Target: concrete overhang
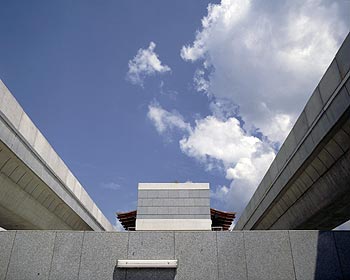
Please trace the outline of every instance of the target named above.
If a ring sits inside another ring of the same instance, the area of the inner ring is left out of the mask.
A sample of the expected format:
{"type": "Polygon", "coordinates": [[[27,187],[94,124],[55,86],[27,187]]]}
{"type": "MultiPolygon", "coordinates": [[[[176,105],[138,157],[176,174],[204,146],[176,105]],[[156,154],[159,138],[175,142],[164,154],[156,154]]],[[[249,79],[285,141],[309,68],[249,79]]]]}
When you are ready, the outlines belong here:
{"type": "Polygon", "coordinates": [[[331,229],[350,219],[350,117],[350,71],[350,35],[348,34],[340,49],[308,101],[305,107],[248,204],[236,225],[234,229],[331,229]]]}
{"type": "Polygon", "coordinates": [[[0,226],[9,229],[66,229],[81,230],[114,231],[113,227],[82,186],[21,107],[0,79],[0,226]]]}

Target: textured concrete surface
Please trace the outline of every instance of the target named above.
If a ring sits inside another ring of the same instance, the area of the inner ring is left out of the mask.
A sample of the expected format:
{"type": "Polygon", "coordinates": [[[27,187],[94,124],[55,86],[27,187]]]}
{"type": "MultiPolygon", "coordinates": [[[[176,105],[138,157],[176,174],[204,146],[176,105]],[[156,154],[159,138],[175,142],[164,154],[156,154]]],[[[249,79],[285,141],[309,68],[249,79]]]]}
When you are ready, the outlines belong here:
{"type": "Polygon", "coordinates": [[[307,279],[349,279],[350,239],[350,231],[323,232],[315,231],[250,231],[228,232],[98,232],[48,231],[6,231],[0,233],[0,246],[1,250],[0,267],[0,280],[19,279],[88,279],[113,280],[166,279],[196,279],[200,280],[211,279],[236,279],[240,280],[261,279],[294,279],[298,280],[307,279]],[[118,259],[178,259],[178,269],[120,269],[115,266],[118,259]]]}
{"type": "Polygon", "coordinates": [[[82,232],[57,232],[55,238],[55,242],[54,246],[52,259],[50,273],[50,280],[58,279],[78,279],[82,249],[83,235],[85,234],[82,232]]]}
{"type": "Polygon", "coordinates": [[[344,279],[350,279],[350,231],[347,231],[347,235],[342,232],[334,232],[334,236],[335,240],[336,248],[338,255],[343,276],[344,279]]]}
{"type": "Polygon", "coordinates": [[[217,234],[214,232],[199,232],[195,233],[189,232],[175,232],[175,257],[178,261],[178,265],[176,277],[177,280],[188,279],[218,279],[218,270],[217,253],[216,238],[217,234]]]}
{"type": "Polygon", "coordinates": [[[170,259],[170,260],[175,258],[174,232],[140,232],[136,234],[130,234],[129,236],[128,259],[166,259],[164,260],[170,259]]]}
{"type": "Polygon", "coordinates": [[[81,257],[79,275],[79,279],[111,279],[116,263],[117,259],[127,259],[128,239],[128,233],[120,233],[116,234],[111,232],[103,233],[85,232],[81,257]]]}
{"type": "Polygon", "coordinates": [[[295,279],[293,264],[292,253],[290,247],[289,237],[287,231],[264,231],[260,232],[252,231],[246,231],[244,234],[244,241],[246,253],[246,259],[248,279],[295,279]]]}
{"type": "Polygon", "coordinates": [[[290,234],[290,239],[294,262],[295,262],[295,272],[298,279],[342,279],[342,274],[334,239],[333,232],[302,231],[292,231],[290,234]],[[310,270],[310,267],[316,267],[316,273],[310,270]],[[317,251],[313,249],[317,247],[317,251]]]}
{"type": "Polygon", "coordinates": [[[55,238],[55,232],[31,231],[17,231],[13,246],[9,265],[5,279],[48,279],[50,271],[52,257],[55,238]]]}
{"type": "Polygon", "coordinates": [[[0,226],[9,229],[64,229],[87,230],[113,230],[113,227],[93,201],[59,156],[23,110],[14,97],[0,80],[0,173],[1,177],[0,191],[7,194],[7,200],[0,200],[0,207],[4,210],[0,212],[0,226]],[[21,209],[15,206],[21,204],[21,209]]]}
{"type": "Polygon", "coordinates": [[[12,252],[13,244],[16,232],[12,231],[5,234],[1,234],[3,232],[0,232],[0,240],[1,248],[0,267],[0,280],[6,279],[5,278],[9,263],[11,254],[12,252]]]}
{"type": "Polygon", "coordinates": [[[236,231],[237,232],[224,232],[217,235],[218,271],[219,279],[227,280],[236,279],[248,279],[247,270],[245,250],[244,237],[244,233],[236,231]]]}
{"type": "MultiPolygon", "coordinates": [[[[128,259],[171,259],[169,260],[175,259],[175,251],[174,232],[139,232],[138,234],[129,234],[128,259]]],[[[172,269],[128,269],[126,272],[126,279],[174,279],[175,274],[176,270],[172,269]]]]}
{"type": "Polygon", "coordinates": [[[311,96],[266,174],[236,224],[235,229],[286,229],[311,229],[330,230],[350,219],[350,190],[348,186],[350,181],[350,158],[349,154],[350,132],[350,94],[348,86],[350,79],[350,36],[349,34],[311,96]]]}

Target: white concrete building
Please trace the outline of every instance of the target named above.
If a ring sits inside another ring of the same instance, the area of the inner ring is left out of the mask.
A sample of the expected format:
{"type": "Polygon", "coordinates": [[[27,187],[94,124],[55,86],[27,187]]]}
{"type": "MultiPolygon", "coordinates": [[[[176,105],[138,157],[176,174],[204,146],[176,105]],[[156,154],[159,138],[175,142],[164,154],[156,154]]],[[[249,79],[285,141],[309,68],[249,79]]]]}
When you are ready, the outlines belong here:
{"type": "Polygon", "coordinates": [[[210,231],[212,223],[210,213],[210,192],[208,183],[139,183],[138,188],[138,202],[136,222],[136,230],[206,230],[210,231]]]}

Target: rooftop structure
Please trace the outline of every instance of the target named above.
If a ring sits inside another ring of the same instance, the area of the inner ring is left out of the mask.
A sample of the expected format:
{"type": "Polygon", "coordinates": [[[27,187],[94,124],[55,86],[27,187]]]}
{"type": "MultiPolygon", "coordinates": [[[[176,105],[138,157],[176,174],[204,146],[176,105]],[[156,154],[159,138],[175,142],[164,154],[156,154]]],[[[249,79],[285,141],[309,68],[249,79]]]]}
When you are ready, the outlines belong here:
{"type": "MultiPolygon", "coordinates": [[[[228,231],[233,222],[235,218],[236,214],[235,212],[230,212],[222,211],[212,208],[210,208],[211,218],[212,223],[211,227],[213,231],[228,231]]],[[[135,230],[136,222],[137,210],[132,210],[134,211],[124,212],[117,212],[117,217],[120,222],[124,228],[124,229],[129,231],[133,231],[135,230]]]]}
{"type": "Polygon", "coordinates": [[[137,210],[117,214],[118,219],[126,230],[228,230],[235,217],[235,212],[225,212],[210,208],[210,192],[208,183],[140,183],[138,187],[138,205],[137,210]]]}
{"type": "Polygon", "coordinates": [[[210,192],[208,183],[139,183],[138,188],[138,201],[136,223],[136,230],[211,230],[210,205],[210,192]]]}

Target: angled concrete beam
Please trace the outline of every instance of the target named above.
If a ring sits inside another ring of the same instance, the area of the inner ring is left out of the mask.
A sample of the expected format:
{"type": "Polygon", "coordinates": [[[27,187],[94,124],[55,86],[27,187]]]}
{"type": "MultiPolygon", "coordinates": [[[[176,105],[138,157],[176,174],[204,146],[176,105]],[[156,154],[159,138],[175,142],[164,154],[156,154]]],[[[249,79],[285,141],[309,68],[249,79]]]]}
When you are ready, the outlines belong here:
{"type": "Polygon", "coordinates": [[[239,230],[244,229],[331,229],[350,219],[350,154],[349,150],[350,142],[350,54],[350,35],[348,34],[340,49],[308,101],[303,111],[283,144],[276,157],[241,216],[235,227],[239,230]]]}
{"type": "Polygon", "coordinates": [[[0,226],[9,229],[66,229],[89,230],[103,230],[112,231],[113,227],[82,186],[22,108],[0,79],[0,210],[0,226]]]}

